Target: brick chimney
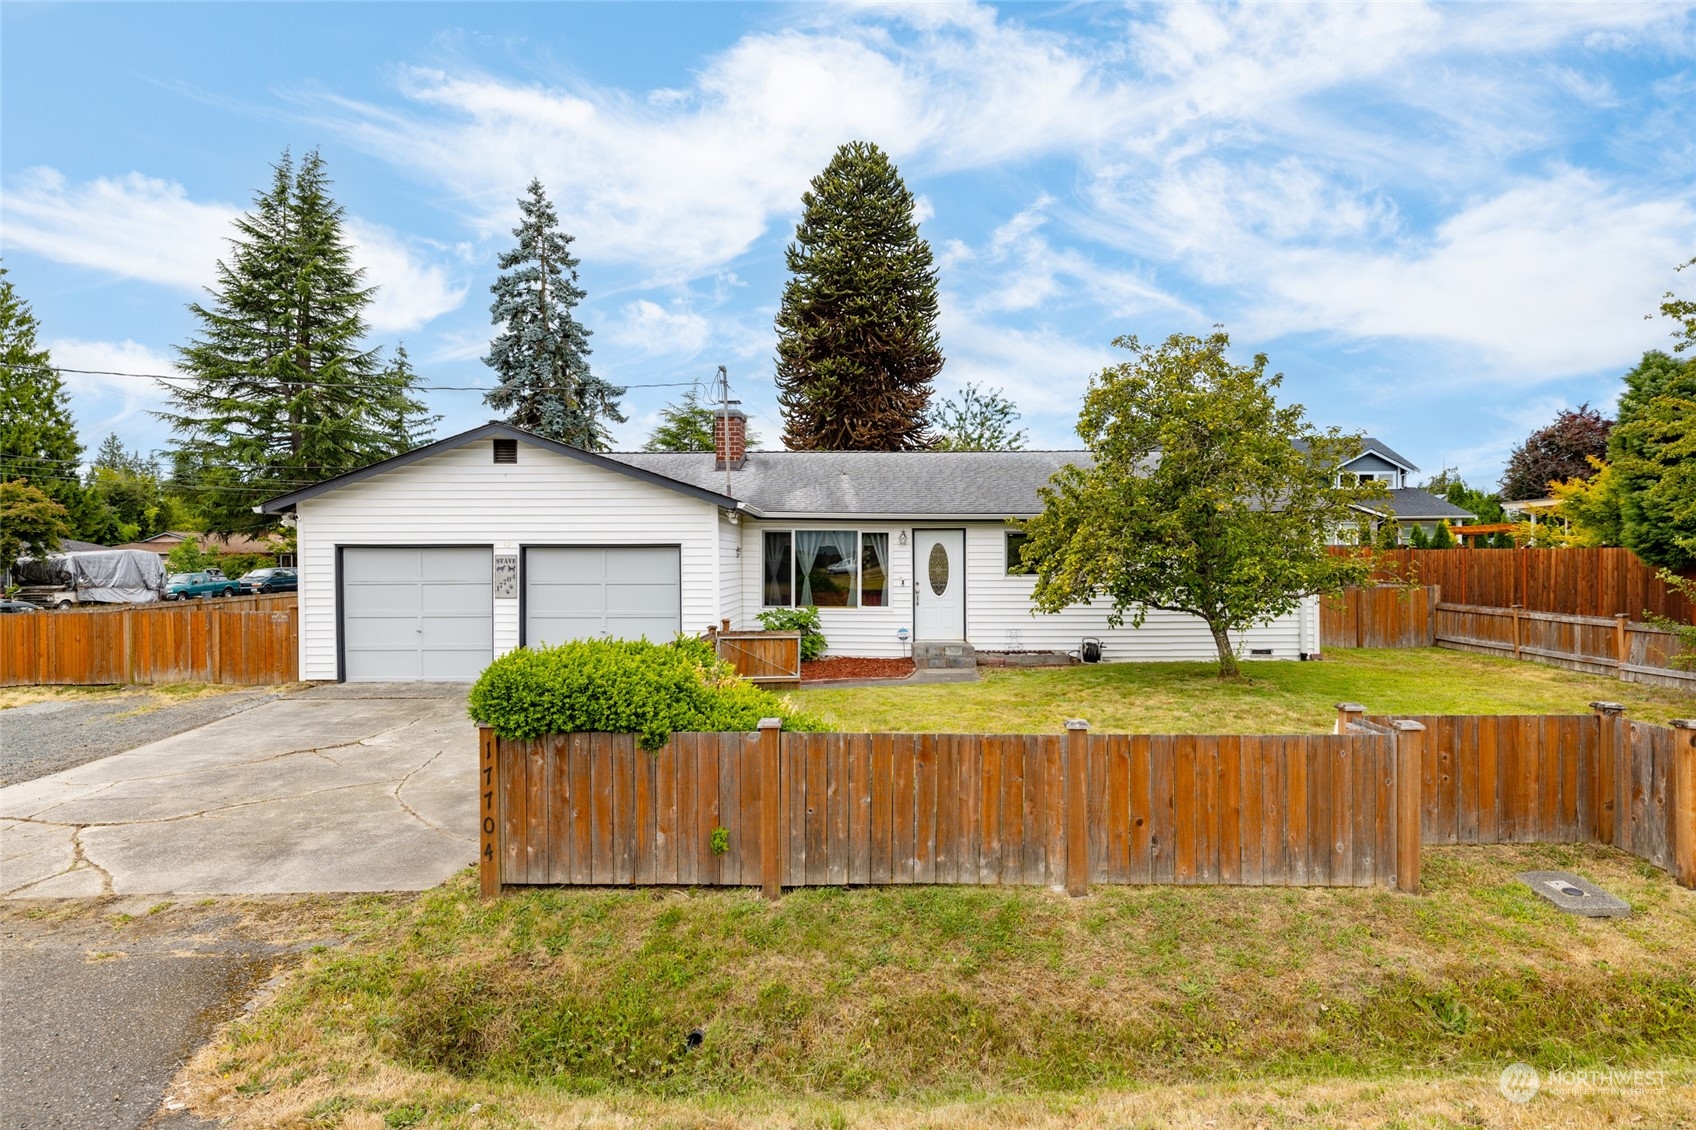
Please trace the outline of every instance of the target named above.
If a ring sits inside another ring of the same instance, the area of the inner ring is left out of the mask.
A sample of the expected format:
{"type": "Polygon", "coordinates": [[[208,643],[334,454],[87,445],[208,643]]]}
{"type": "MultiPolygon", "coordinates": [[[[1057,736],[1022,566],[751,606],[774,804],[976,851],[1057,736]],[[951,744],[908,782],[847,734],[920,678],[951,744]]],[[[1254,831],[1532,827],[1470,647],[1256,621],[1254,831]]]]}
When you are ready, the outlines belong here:
{"type": "Polygon", "coordinates": [[[715,455],[715,470],[740,470],[744,465],[746,453],[746,416],[739,408],[729,407],[715,410],[713,431],[715,455]]]}

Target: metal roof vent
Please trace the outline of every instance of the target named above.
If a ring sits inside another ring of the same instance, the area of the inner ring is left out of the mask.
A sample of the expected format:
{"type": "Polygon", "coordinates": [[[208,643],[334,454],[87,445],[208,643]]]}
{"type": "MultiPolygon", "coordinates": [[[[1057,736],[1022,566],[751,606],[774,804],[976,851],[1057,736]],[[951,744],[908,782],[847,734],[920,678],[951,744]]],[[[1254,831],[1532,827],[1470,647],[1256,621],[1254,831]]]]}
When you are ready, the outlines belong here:
{"type": "Polygon", "coordinates": [[[493,462],[497,464],[517,464],[517,440],[510,438],[494,438],[493,443],[493,462]]]}

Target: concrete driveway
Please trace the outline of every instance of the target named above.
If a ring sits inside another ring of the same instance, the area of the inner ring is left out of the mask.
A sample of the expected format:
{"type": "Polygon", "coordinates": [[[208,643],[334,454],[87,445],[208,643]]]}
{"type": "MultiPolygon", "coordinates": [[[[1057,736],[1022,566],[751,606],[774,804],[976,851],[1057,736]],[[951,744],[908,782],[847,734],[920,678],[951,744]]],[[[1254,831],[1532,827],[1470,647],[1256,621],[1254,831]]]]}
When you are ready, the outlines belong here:
{"type": "Polygon", "coordinates": [[[432,887],[475,860],[476,730],[465,714],[465,685],[320,685],[170,737],[64,771],[0,789],[0,897],[21,898],[148,894],[250,894],[414,890],[432,887]]]}

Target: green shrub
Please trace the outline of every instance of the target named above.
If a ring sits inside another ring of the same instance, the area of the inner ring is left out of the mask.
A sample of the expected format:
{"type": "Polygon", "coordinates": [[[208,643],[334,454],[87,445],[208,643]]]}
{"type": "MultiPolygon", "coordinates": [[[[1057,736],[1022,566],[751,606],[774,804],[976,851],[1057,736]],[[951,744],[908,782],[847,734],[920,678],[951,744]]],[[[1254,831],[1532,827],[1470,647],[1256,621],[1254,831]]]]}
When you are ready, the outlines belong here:
{"type": "Polygon", "coordinates": [[[823,655],[827,647],[818,608],[814,605],[801,608],[775,608],[760,613],[757,617],[767,631],[797,631],[801,633],[800,646],[801,659],[805,662],[816,660],[823,655]]]}
{"type": "Polygon", "coordinates": [[[783,698],[739,679],[730,665],[718,661],[706,641],[682,638],[662,646],[641,641],[588,640],[538,650],[518,649],[494,661],[481,675],[470,693],[470,717],[508,739],[528,739],[551,733],[604,732],[639,734],[643,749],[660,748],[673,732],[746,732],[756,729],[760,718],[777,717],[788,730],[823,730],[823,723],[798,711],[783,698]]]}

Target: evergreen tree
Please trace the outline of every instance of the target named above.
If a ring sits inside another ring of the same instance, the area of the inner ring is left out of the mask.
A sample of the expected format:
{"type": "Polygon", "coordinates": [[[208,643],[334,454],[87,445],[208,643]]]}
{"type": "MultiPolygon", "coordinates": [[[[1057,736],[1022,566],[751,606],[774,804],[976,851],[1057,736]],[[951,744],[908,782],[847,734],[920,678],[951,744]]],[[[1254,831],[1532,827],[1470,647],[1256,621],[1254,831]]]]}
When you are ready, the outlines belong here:
{"type": "Polygon", "coordinates": [[[1445,519],[1439,521],[1429,543],[1429,547],[1433,549],[1451,549],[1456,548],[1456,540],[1453,535],[1449,522],[1445,519]]]}
{"type": "Polygon", "coordinates": [[[998,390],[984,390],[972,383],[967,383],[956,398],[950,398],[932,411],[932,423],[938,435],[934,449],[942,451],[1014,451],[1022,449],[1027,438],[1024,430],[1014,427],[1021,416],[1014,402],[998,390]]]}
{"type": "MultiPolygon", "coordinates": [[[[717,408],[701,400],[699,389],[692,386],[677,402],[668,405],[661,410],[659,424],[650,435],[643,449],[650,452],[713,452],[715,448],[713,427],[717,408]]],[[[745,446],[752,450],[759,441],[757,434],[750,429],[745,432],[745,446]]]]}
{"type": "Polygon", "coordinates": [[[919,235],[912,196],[891,160],[873,143],[844,144],[802,197],[804,212],[786,256],[790,277],[777,318],[779,401],[785,413],[784,444],[792,450],[920,450],[932,446],[929,416],[932,381],[944,363],[937,332],[937,280],[930,248],[919,235]]]}
{"type": "Polygon", "coordinates": [[[1424,531],[1423,527],[1416,523],[1409,526],[1408,534],[1408,543],[1410,547],[1418,549],[1431,548],[1431,541],[1424,531]]]}
{"type": "Polygon", "coordinates": [[[115,432],[107,436],[100,446],[91,464],[87,479],[88,490],[99,505],[99,519],[84,536],[89,540],[107,544],[119,544],[150,536],[168,528],[164,523],[170,509],[164,498],[157,468],[151,460],[127,450],[115,432]]]}
{"type": "MultiPolygon", "coordinates": [[[[429,444],[433,439],[435,426],[441,419],[441,415],[426,415],[422,405],[414,403],[399,413],[394,420],[393,443],[398,454],[429,444]]],[[[417,386],[417,376],[405,347],[402,343],[397,345],[394,357],[385,372],[388,379],[403,388],[412,388],[417,386]]]]}
{"type": "Polygon", "coordinates": [[[50,353],[37,342],[38,323],[29,305],[17,293],[4,268],[0,266],[0,481],[25,479],[66,511],[73,532],[80,533],[95,511],[78,477],[82,452],[61,375],[51,365],[50,353]]]}
{"type": "Polygon", "coordinates": [[[271,186],[255,198],[253,210],[237,220],[228,261],[218,261],[210,305],[191,304],[201,335],[179,349],[180,366],[194,380],[167,383],[171,410],[158,413],[178,436],[180,480],[214,533],[248,532],[268,527],[274,519],[251,512],[264,499],[399,453],[402,421],[423,411],[405,378],[382,366],[375,349],[365,348],[365,310],[373,298],[343,236],[343,209],[330,198],[323,161],[314,150],[296,167],[287,151],[274,168],[271,186]]]}
{"type": "Polygon", "coordinates": [[[520,222],[513,230],[519,245],[498,258],[501,274],[490,288],[496,299],[491,307],[492,322],[505,327],[494,339],[484,362],[497,372],[500,385],[484,397],[488,405],[504,413],[512,425],[587,450],[607,450],[611,443],[607,422],[624,423],[618,400],[627,391],[592,375],[588,362],[590,332],[574,318],[573,309],[586,295],[576,284],[579,260],[570,254],[571,236],[559,230],[559,221],[539,179],[533,179],[519,202],[520,222]]]}
{"type": "Polygon", "coordinates": [[[1686,360],[1651,350],[1625,378],[1626,388],[1619,401],[1619,421],[1609,438],[1607,467],[1616,480],[1621,541],[1648,564],[1678,569],[1696,565],[1696,359],[1686,360]]]}

